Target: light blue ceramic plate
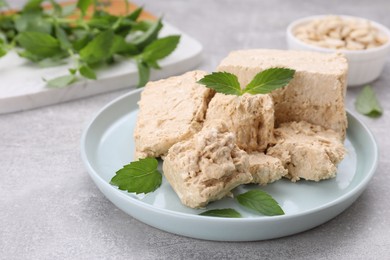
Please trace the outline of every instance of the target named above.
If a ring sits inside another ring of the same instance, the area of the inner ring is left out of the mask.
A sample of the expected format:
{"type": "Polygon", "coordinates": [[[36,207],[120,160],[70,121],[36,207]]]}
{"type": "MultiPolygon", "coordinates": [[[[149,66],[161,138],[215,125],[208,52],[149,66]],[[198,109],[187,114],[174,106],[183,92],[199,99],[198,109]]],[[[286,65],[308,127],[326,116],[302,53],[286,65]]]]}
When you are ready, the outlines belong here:
{"type": "MultiPolygon", "coordinates": [[[[202,210],[195,210],[183,206],[174,192],[165,180],[160,188],[153,193],[138,196],[119,190],[108,183],[118,169],[132,161],[134,149],[133,133],[138,109],[137,102],[140,96],[140,90],[136,90],[117,99],[105,106],[94,118],[83,133],[81,149],[83,160],[91,177],[104,195],[118,207],[135,218],[145,223],[166,231],[186,236],[203,239],[227,241],[246,241],[268,239],[290,235],[310,229],[327,221],[339,214],[354,202],[363,191],[376,170],[378,158],[378,149],[374,139],[368,128],[354,116],[348,113],[348,120],[349,126],[345,145],[348,150],[346,158],[340,163],[337,178],[317,183],[305,181],[292,183],[287,180],[282,180],[262,188],[273,196],[285,211],[286,215],[270,217],[256,215],[241,207],[231,197],[210,204],[206,209],[225,208],[236,208],[244,217],[239,219],[208,217],[198,215],[202,210]]],[[[240,193],[246,190],[260,188],[255,185],[248,185],[237,188],[235,192],[240,193]]]]}

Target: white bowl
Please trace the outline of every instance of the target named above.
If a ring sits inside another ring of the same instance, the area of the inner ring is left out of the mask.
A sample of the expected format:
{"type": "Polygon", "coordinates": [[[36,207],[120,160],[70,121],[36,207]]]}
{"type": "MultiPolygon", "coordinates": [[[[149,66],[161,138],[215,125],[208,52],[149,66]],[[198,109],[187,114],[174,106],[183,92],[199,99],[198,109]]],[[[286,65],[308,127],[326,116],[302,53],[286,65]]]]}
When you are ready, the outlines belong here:
{"type": "Polygon", "coordinates": [[[342,15],[336,15],[342,18],[351,19],[351,18],[358,19],[363,19],[367,20],[382,33],[387,36],[388,40],[385,44],[378,47],[362,50],[348,50],[325,48],[306,43],[296,37],[293,32],[296,27],[327,16],[329,15],[317,15],[296,20],[287,26],[287,43],[289,49],[298,50],[315,51],[328,53],[337,52],[344,53],[347,59],[349,67],[348,78],[348,86],[360,86],[371,82],[378,78],[382,71],[388,55],[390,52],[390,32],[388,28],[378,23],[368,19],[357,17],[342,15]]]}

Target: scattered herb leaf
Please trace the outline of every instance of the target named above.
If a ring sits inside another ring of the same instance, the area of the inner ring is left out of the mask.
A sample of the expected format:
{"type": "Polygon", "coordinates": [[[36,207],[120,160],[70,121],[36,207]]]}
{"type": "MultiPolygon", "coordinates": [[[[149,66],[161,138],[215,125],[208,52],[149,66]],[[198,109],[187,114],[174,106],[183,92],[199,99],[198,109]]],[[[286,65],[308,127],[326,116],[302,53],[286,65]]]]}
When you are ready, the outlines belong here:
{"type": "Polygon", "coordinates": [[[0,43],[0,57],[1,57],[7,54],[7,50],[6,50],[5,46],[0,43]]]}
{"type": "Polygon", "coordinates": [[[169,36],[162,38],[156,40],[147,46],[145,48],[142,54],[142,59],[147,62],[152,62],[165,58],[175,50],[180,40],[180,36],[178,35],[172,35],[174,36],[169,36]]]}
{"type": "Polygon", "coordinates": [[[75,82],[76,81],[76,77],[73,75],[65,75],[63,76],[57,77],[47,81],[47,84],[49,88],[62,88],[67,86],[75,82]]]}
{"type": "Polygon", "coordinates": [[[79,70],[80,74],[86,78],[96,80],[97,78],[96,73],[87,65],[83,65],[85,66],[81,66],[79,70]]]}
{"type": "Polygon", "coordinates": [[[361,91],[356,100],[355,105],[356,110],[360,113],[366,115],[370,117],[378,117],[382,115],[383,111],[383,110],[378,100],[374,91],[371,86],[367,85],[361,90],[361,91]]]}
{"type": "Polygon", "coordinates": [[[155,40],[156,40],[159,32],[163,26],[160,18],[158,21],[154,22],[152,22],[148,30],[143,34],[133,40],[133,44],[134,44],[140,49],[142,49],[151,43],[155,40]]]}
{"type": "Polygon", "coordinates": [[[121,190],[126,190],[129,192],[135,192],[136,194],[143,193],[147,193],[151,192],[155,190],[160,186],[162,181],[162,177],[161,173],[157,170],[158,164],[157,159],[153,158],[146,158],[135,161],[130,163],[130,164],[123,166],[123,168],[116,172],[116,174],[111,180],[110,184],[117,186],[121,190]]]}
{"type": "Polygon", "coordinates": [[[61,51],[59,41],[53,37],[49,34],[40,32],[32,32],[34,31],[28,32],[27,31],[19,34],[17,38],[18,43],[26,50],[30,53],[37,56],[39,58],[46,58],[57,54],[61,51]]]}
{"type": "Polygon", "coordinates": [[[100,62],[104,61],[110,57],[111,55],[110,51],[113,44],[113,42],[114,34],[112,30],[108,30],[100,33],[80,51],[80,55],[81,59],[82,60],[89,64],[97,63],[100,62]]]}
{"type": "Polygon", "coordinates": [[[269,216],[280,215],[284,215],[284,212],[276,201],[267,193],[263,191],[259,190],[252,190],[245,193],[241,194],[236,197],[237,201],[242,205],[259,213],[269,216]]]}
{"type": "Polygon", "coordinates": [[[199,214],[199,215],[204,216],[220,217],[233,218],[240,218],[242,217],[240,213],[233,209],[229,208],[225,209],[215,209],[206,211],[199,214]]]}
{"type": "Polygon", "coordinates": [[[59,42],[61,49],[66,50],[70,49],[72,46],[71,42],[70,42],[66,33],[64,29],[57,25],[55,27],[55,35],[59,42]]]}
{"type": "Polygon", "coordinates": [[[137,66],[139,74],[139,78],[138,87],[140,87],[144,86],[147,82],[150,76],[150,67],[144,62],[140,59],[137,59],[137,66]]]}

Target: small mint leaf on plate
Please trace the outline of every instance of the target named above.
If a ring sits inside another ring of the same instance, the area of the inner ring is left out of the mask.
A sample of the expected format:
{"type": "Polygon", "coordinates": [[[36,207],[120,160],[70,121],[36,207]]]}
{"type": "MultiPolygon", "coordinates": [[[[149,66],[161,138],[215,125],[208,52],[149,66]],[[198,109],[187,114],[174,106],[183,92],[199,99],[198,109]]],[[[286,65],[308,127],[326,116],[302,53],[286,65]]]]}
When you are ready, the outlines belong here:
{"type": "Polygon", "coordinates": [[[277,201],[272,198],[269,194],[263,191],[259,190],[252,190],[245,193],[241,194],[236,197],[237,201],[243,206],[259,213],[267,216],[284,215],[284,212],[277,202],[277,201]]]}
{"type": "Polygon", "coordinates": [[[147,158],[132,162],[116,172],[116,175],[112,178],[110,182],[112,185],[117,186],[121,190],[125,190],[129,192],[133,192],[137,194],[142,193],[147,193],[152,192],[160,186],[162,182],[162,177],[161,173],[157,170],[158,164],[157,159],[153,158],[147,158]]]}

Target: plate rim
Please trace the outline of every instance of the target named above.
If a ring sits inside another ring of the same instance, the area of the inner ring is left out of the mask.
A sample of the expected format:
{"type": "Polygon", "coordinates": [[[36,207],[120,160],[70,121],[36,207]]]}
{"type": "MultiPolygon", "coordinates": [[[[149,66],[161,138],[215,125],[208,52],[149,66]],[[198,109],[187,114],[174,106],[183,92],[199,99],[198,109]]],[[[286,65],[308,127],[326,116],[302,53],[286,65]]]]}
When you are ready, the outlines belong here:
{"type": "MultiPolygon", "coordinates": [[[[373,163],[360,182],[351,190],[343,194],[332,201],[326,203],[314,208],[300,212],[287,215],[271,216],[266,216],[235,218],[205,216],[201,216],[190,213],[179,212],[171,209],[159,208],[128,195],[122,191],[105,181],[95,170],[89,161],[85,147],[87,141],[87,137],[92,125],[105,111],[118,102],[130,96],[138,94],[143,91],[143,88],[139,88],[131,91],[114,99],[102,107],[85,126],[81,138],[81,157],[85,167],[92,180],[98,180],[101,184],[110,189],[116,195],[135,205],[154,212],[175,217],[198,221],[201,220],[206,220],[210,222],[244,223],[269,222],[289,220],[299,217],[318,213],[346,201],[364,191],[365,188],[375,173],[378,167],[379,149],[374,136],[369,128],[352,112],[348,109],[346,109],[347,115],[357,122],[364,130],[365,133],[372,144],[374,149],[373,158],[373,163]]],[[[102,191],[103,195],[112,202],[112,200],[102,191]]]]}

